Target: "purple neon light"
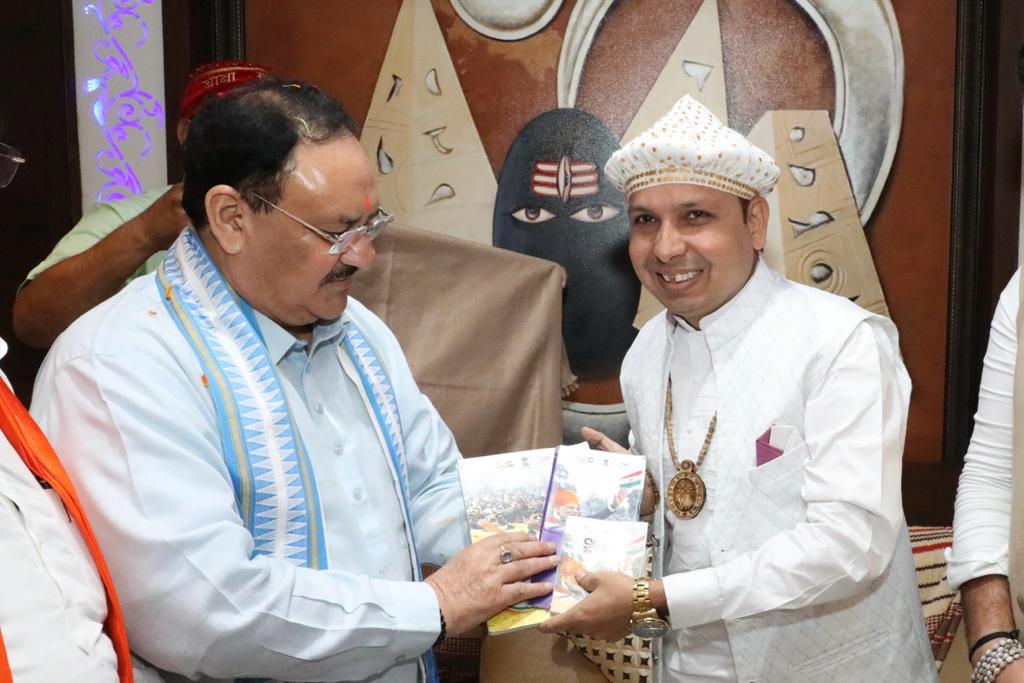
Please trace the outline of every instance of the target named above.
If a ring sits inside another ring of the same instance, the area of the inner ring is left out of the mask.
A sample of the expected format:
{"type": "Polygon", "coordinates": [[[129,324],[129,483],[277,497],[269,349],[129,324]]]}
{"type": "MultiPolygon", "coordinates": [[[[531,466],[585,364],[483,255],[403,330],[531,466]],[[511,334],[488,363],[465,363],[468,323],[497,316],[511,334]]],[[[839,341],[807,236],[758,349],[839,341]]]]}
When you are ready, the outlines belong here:
{"type": "Polygon", "coordinates": [[[131,163],[122,150],[122,145],[132,135],[141,135],[144,146],[138,157],[147,157],[151,149],[151,130],[159,130],[165,126],[164,106],[154,95],[140,87],[140,80],[129,52],[120,36],[133,26],[138,39],[127,47],[142,48],[149,37],[148,25],[139,12],[142,5],[153,5],[154,0],[114,0],[106,6],[111,7],[108,14],[104,0],[95,0],[83,6],[83,13],[95,16],[105,36],[93,44],[92,52],[103,68],[101,75],[84,79],[84,92],[97,96],[92,105],[92,114],[108,145],[96,154],[95,165],[109,179],[102,186],[96,196],[96,201],[112,201],[143,192],[141,185],[131,163]]]}

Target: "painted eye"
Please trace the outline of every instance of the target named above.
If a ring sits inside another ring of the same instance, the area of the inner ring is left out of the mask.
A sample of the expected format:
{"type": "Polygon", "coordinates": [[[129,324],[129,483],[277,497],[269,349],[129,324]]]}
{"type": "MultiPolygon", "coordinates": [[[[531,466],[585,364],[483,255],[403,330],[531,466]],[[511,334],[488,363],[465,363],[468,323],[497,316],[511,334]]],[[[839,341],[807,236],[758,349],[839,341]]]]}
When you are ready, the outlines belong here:
{"type": "Polygon", "coordinates": [[[571,214],[571,218],[578,221],[590,223],[602,222],[610,219],[620,213],[619,209],[606,205],[596,204],[592,204],[571,214]]]}
{"type": "Polygon", "coordinates": [[[828,264],[818,262],[810,269],[810,276],[813,282],[817,284],[821,284],[830,279],[834,271],[828,264]]]}
{"type": "Polygon", "coordinates": [[[521,222],[535,224],[547,221],[554,217],[553,213],[542,208],[529,206],[518,209],[511,215],[521,222]]]}

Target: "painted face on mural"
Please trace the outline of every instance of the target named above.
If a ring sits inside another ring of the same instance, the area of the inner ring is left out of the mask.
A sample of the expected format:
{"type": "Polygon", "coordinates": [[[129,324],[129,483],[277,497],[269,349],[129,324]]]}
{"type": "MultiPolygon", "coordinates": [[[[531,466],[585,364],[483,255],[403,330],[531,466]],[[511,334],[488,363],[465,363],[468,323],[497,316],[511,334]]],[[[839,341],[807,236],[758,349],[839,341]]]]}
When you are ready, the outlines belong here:
{"type": "Polygon", "coordinates": [[[563,333],[572,370],[584,380],[616,375],[622,359],[636,333],[632,326],[641,288],[631,268],[628,253],[629,230],[625,197],[604,180],[603,166],[618,144],[612,132],[595,116],[577,109],[557,109],[540,114],[523,128],[512,143],[499,178],[494,217],[493,245],[560,263],[567,273],[563,312],[563,333]]]}

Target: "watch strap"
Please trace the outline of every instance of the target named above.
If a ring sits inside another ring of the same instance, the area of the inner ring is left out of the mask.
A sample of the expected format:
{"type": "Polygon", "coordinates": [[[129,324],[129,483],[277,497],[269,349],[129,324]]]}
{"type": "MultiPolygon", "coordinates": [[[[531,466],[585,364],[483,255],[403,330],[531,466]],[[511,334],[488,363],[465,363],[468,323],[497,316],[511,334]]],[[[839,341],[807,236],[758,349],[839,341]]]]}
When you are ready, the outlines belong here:
{"type": "Polygon", "coordinates": [[[633,614],[637,615],[652,611],[654,607],[651,602],[650,597],[650,584],[648,578],[644,577],[635,580],[633,588],[633,614]]]}

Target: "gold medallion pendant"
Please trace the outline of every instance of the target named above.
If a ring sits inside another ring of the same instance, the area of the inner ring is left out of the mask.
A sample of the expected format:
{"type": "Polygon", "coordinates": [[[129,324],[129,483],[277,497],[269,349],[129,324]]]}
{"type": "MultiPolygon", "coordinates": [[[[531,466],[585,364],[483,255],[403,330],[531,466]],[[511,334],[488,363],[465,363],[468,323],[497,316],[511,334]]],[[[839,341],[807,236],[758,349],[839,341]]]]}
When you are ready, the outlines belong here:
{"type": "Polygon", "coordinates": [[[697,473],[693,461],[685,460],[679,464],[679,470],[670,481],[667,490],[666,501],[673,514],[680,519],[693,519],[699,514],[705,504],[706,494],[706,487],[701,477],[697,473]]]}
{"type": "Polygon", "coordinates": [[[704,507],[707,493],[705,483],[697,472],[707,456],[717,425],[717,411],[712,417],[696,463],[688,459],[679,462],[676,452],[672,424],[673,405],[672,396],[672,381],[670,376],[667,382],[664,417],[664,424],[671,461],[678,471],[671,480],[666,490],[666,504],[677,518],[687,520],[695,518],[704,507]]]}

